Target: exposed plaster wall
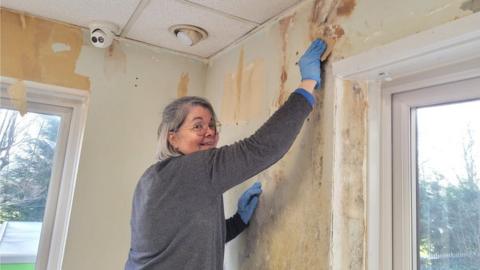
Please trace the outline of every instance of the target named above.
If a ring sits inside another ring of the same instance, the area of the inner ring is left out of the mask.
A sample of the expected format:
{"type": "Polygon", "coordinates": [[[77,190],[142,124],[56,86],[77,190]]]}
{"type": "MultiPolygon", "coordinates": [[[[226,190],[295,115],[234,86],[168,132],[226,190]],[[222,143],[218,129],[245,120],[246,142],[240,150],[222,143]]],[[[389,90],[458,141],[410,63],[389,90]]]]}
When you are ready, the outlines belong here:
{"type": "Polygon", "coordinates": [[[22,28],[22,16],[2,10],[1,38],[2,42],[2,64],[1,75],[44,83],[89,90],[90,94],[86,126],[63,266],[65,270],[104,269],[123,269],[130,243],[130,232],[129,223],[133,190],[141,174],[154,160],[157,129],[164,106],[179,95],[203,95],[207,67],[204,63],[160,50],[123,42],[117,43],[109,50],[96,49],[88,44],[88,34],[77,28],[25,15],[25,29],[22,28]]]}
{"type": "Polygon", "coordinates": [[[88,90],[90,89],[90,81],[88,77],[80,75],[75,72],[75,65],[83,43],[83,36],[82,32],[79,28],[63,24],[52,22],[34,17],[21,15],[2,8],[0,11],[1,19],[1,43],[0,66],[0,75],[25,80],[34,81],[73,88],[88,90]]]}
{"type": "MultiPolygon", "coordinates": [[[[254,179],[262,181],[264,189],[256,214],[248,230],[236,240],[227,245],[226,269],[311,269],[327,269],[329,264],[331,210],[332,146],[333,114],[327,112],[333,111],[333,81],[325,81],[326,91],[317,92],[317,104],[289,153],[278,163],[254,179]]],[[[207,76],[206,96],[211,100],[216,108],[222,108],[227,100],[230,108],[237,108],[239,102],[250,109],[240,111],[239,116],[232,121],[231,116],[223,109],[218,116],[225,123],[222,128],[221,143],[230,143],[252,134],[279,106],[298,85],[300,77],[296,63],[303,52],[310,44],[309,32],[311,21],[310,5],[287,16],[279,23],[272,24],[224,54],[214,58],[210,63],[207,76]],[[247,72],[245,67],[254,67],[262,64],[260,75],[252,84],[239,82],[233,83],[239,91],[232,91],[221,82],[240,78],[243,82],[247,72]],[[256,110],[257,114],[247,115],[248,110],[256,110]],[[242,95],[243,91],[248,91],[250,95],[242,95]]],[[[225,196],[227,217],[236,211],[236,201],[245,188],[252,183],[245,183],[228,192],[225,196]]],[[[326,77],[330,76],[330,67],[326,66],[326,77]]]]}
{"type": "MultiPolygon", "coordinates": [[[[230,269],[367,269],[365,208],[367,199],[365,194],[366,166],[368,89],[366,82],[342,82],[336,85],[331,74],[331,63],[337,59],[341,59],[470,14],[478,10],[478,1],[463,1],[435,0],[421,1],[367,0],[363,1],[347,0],[305,1],[283,15],[278,20],[267,25],[257,33],[213,58],[210,62],[207,74],[206,96],[213,101],[215,108],[231,108],[230,111],[222,109],[219,118],[225,122],[220,143],[230,143],[252,134],[285,100],[298,84],[300,79],[297,62],[302,53],[314,38],[321,37],[328,41],[332,56],[324,65],[324,89],[317,94],[317,104],[289,153],[276,165],[254,178],[263,182],[264,189],[257,212],[248,230],[237,239],[227,245],[225,265],[230,269]],[[244,76],[250,76],[246,67],[254,68],[259,62],[262,66],[254,83],[247,83],[244,76]],[[254,109],[257,114],[247,114],[254,109]],[[237,113],[232,114],[233,107],[237,113]]],[[[251,182],[235,188],[225,194],[225,208],[228,216],[235,212],[237,199],[251,182]]]]}

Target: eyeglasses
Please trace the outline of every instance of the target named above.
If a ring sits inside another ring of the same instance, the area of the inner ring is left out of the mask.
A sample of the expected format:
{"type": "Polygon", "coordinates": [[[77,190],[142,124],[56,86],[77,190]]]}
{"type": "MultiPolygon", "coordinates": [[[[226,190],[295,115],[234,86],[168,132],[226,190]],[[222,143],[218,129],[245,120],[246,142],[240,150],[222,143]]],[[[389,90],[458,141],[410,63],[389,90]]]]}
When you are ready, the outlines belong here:
{"type": "MultiPolygon", "coordinates": [[[[192,127],[188,128],[190,130],[200,136],[202,136],[206,134],[209,128],[210,129],[214,131],[214,134],[219,134],[221,127],[221,123],[219,122],[211,123],[207,125],[205,123],[201,122],[196,122],[198,123],[194,123],[192,127]]],[[[175,130],[176,131],[180,130],[179,129],[179,128],[175,130]]]]}

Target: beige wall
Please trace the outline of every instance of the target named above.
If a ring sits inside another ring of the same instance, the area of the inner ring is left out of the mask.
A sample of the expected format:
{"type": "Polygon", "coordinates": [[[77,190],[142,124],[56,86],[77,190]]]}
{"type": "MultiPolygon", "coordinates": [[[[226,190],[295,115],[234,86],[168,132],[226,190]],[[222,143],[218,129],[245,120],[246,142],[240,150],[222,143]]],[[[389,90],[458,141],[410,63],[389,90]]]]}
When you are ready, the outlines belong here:
{"type": "Polygon", "coordinates": [[[88,46],[84,46],[77,62],[77,70],[91,79],[91,92],[88,117],[82,151],[64,263],[64,269],[70,270],[79,269],[122,269],[130,244],[130,233],[129,220],[133,191],[137,181],[143,172],[154,160],[156,133],[162,110],[166,104],[177,97],[177,88],[183,72],[188,72],[189,80],[187,95],[203,95],[206,66],[198,61],[166,53],[157,52],[136,46],[120,45],[126,56],[124,72],[117,70],[105,73],[109,58],[104,56],[104,51],[88,46]]]}
{"type": "Polygon", "coordinates": [[[123,269],[130,243],[130,232],[129,221],[133,190],[141,174],[154,160],[156,133],[163,107],[180,94],[203,95],[207,66],[202,62],[160,50],[123,42],[115,44],[113,51],[98,49],[86,44],[88,40],[81,29],[36,18],[25,16],[25,30],[22,30],[22,20],[20,15],[2,10],[2,55],[0,75],[50,84],[82,89],[90,91],[90,99],[85,132],[63,266],[64,270],[105,269],[123,269]],[[63,43],[72,49],[66,52],[55,53],[52,49],[54,43],[63,43]]]}
{"type": "MultiPolygon", "coordinates": [[[[300,78],[296,63],[313,38],[320,37],[328,39],[333,52],[328,61],[324,65],[325,88],[317,94],[318,103],[289,153],[276,165],[254,178],[262,181],[264,190],[259,207],[248,231],[227,246],[226,263],[228,269],[366,269],[366,231],[365,208],[366,154],[368,91],[366,82],[346,82],[336,85],[331,74],[331,66],[333,62],[470,14],[479,10],[480,1],[431,0],[425,1],[364,0],[322,1],[318,0],[305,2],[282,15],[277,21],[269,23],[261,30],[212,59],[207,72],[206,95],[220,111],[220,119],[225,122],[220,143],[230,143],[249,135],[260,126],[297,85],[300,78]]],[[[236,211],[236,200],[251,182],[230,190],[225,196],[227,216],[236,211]]]]}

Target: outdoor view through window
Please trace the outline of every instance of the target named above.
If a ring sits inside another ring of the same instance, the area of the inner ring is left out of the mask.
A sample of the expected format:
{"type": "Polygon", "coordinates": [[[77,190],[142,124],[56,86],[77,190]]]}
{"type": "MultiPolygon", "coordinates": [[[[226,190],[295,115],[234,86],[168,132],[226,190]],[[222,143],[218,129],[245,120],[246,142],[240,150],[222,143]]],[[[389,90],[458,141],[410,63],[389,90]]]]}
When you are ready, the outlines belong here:
{"type": "Polygon", "coordinates": [[[19,270],[34,269],[46,204],[50,179],[51,177],[61,116],[32,113],[28,113],[22,117],[16,110],[0,109],[0,227],[0,269],[12,269],[19,270]]]}
{"type": "Polygon", "coordinates": [[[480,100],[452,104],[421,108],[417,109],[417,215],[417,248],[419,259],[419,270],[480,270],[480,100]]]}

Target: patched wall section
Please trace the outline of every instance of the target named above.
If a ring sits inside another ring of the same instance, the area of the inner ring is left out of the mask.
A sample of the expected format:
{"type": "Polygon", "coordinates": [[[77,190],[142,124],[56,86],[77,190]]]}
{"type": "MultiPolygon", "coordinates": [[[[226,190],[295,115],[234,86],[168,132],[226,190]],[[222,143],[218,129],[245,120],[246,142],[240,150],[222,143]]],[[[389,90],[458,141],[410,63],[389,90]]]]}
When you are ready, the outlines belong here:
{"type": "Polygon", "coordinates": [[[82,32],[79,28],[64,24],[57,23],[34,17],[15,13],[5,9],[1,9],[1,44],[0,75],[19,79],[39,82],[79,89],[90,90],[90,81],[88,77],[78,74],[75,70],[76,62],[83,44],[83,36],[82,32]]]}

